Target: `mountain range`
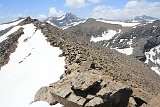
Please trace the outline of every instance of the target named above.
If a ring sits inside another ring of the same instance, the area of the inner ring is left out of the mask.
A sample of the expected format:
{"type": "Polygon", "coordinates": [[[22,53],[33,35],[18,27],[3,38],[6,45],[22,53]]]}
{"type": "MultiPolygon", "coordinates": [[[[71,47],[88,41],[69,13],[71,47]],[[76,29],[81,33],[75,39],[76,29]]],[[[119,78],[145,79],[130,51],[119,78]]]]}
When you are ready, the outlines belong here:
{"type": "Polygon", "coordinates": [[[160,38],[160,20],[148,16],[136,17],[137,21],[134,19],[130,21],[120,21],[101,19],[96,19],[90,18],[86,19],[82,19],[71,13],[68,13],[60,17],[51,17],[44,21],[40,21],[36,19],[31,19],[30,17],[22,18],[6,23],[0,25],[0,101],[0,105],[4,107],[41,107],[39,106],[48,107],[52,106],[59,107],[107,107],[155,107],[160,105],[159,101],[160,93],[160,38]]]}
{"type": "Polygon", "coordinates": [[[144,15],[140,16],[136,16],[133,20],[132,18],[132,21],[139,22],[147,22],[151,21],[158,20],[158,18],[156,18],[149,16],[144,15]]]}
{"type": "Polygon", "coordinates": [[[77,16],[71,13],[65,13],[67,14],[60,16],[62,17],[50,17],[45,20],[47,22],[56,26],[61,27],[71,26],[76,24],[78,22],[79,23],[85,20],[85,19],[78,18],[77,16]]]}
{"type": "MultiPolygon", "coordinates": [[[[66,14],[59,17],[50,17],[45,20],[43,20],[51,24],[56,26],[64,28],[62,27],[73,26],[74,26],[80,23],[84,23],[87,19],[80,18],[75,15],[76,14],[70,13],[66,13],[66,14]]],[[[113,21],[114,23],[114,21],[119,22],[128,22],[128,23],[130,22],[135,23],[133,22],[138,23],[144,23],[151,22],[155,20],[158,20],[158,18],[156,18],[149,16],[144,15],[140,16],[136,16],[135,18],[127,20],[109,20],[100,18],[99,20],[113,21]]]]}

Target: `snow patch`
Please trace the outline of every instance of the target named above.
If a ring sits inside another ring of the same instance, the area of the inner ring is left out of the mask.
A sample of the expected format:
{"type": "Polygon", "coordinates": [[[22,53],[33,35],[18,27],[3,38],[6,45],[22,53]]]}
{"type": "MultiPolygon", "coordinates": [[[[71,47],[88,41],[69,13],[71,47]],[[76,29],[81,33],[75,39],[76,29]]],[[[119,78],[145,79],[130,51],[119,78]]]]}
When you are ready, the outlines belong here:
{"type": "Polygon", "coordinates": [[[55,26],[58,27],[50,21],[45,21],[48,23],[53,26],[55,26]]]}
{"type": "Polygon", "coordinates": [[[10,27],[13,26],[17,25],[18,24],[24,20],[25,19],[22,19],[20,20],[6,24],[0,24],[0,31],[10,27]]]}
{"type": "Polygon", "coordinates": [[[72,23],[67,25],[67,26],[62,27],[63,31],[64,30],[70,27],[78,25],[82,23],[85,23],[86,21],[87,20],[82,20],[84,21],[74,22],[72,23]]]}
{"type": "Polygon", "coordinates": [[[123,42],[125,39],[120,39],[119,43],[123,42]]]}
{"type": "Polygon", "coordinates": [[[65,17],[65,15],[62,16],[57,19],[58,20],[63,20],[65,17]]]}
{"type": "Polygon", "coordinates": [[[8,36],[15,32],[16,31],[21,27],[19,26],[15,26],[17,27],[14,27],[8,32],[0,37],[0,43],[8,38],[8,36]]]}
{"type": "Polygon", "coordinates": [[[159,64],[160,66],[160,60],[156,58],[156,60],[152,57],[155,57],[155,55],[160,53],[160,44],[158,47],[157,45],[154,49],[153,47],[149,52],[145,52],[146,59],[145,63],[149,63],[149,60],[156,64],[159,64]]]}
{"type": "Polygon", "coordinates": [[[85,20],[83,21],[81,21],[72,23],[73,25],[74,26],[78,25],[82,23],[85,23],[87,21],[85,20]]]}
{"type": "MultiPolygon", "coordinates": [[[[119,47],[113,48],[111,48],[117,50],[119,52],[127,55],[131,55],[133,53],[133,49],[131,45],[132,45],[133,39],[130,39],[130,41],[126,43],[131,46],[129,48],[119,49],[117,48],[119,47]]],[[[125,40],[125,39],[124,38],[124,40],[125,40]]]]}
{"type": "MultiPolygon", "coordinates": [[[[47,86],[51,83],[55,82],[60,79],[59,78],[64,72],[64,66],[65,64],[64,57],[58,57],[62,52],[59,48],[50,46],[50,43],[47,42],[45,37],[41,32],[40,30],[36,30],[36,27],[32,24],[29,24],[22,26],[24,29],[24,33],[19,39],[17,48],[15,52],[11,54],[9,63],[2,67],[0,73],[0,106],[3,107],[29,107],[27,106],[35,107],[34,104],[28,105],[34,100],[34,96],[38,90],[39,89],[43,86],[47,86]],[[27,38],[31,38],[25,42],[23,40],[27,38]],[[27,56],[28,56],[24,61],[23,59],[27,56]],[[20,63],[18,62],[23,61],[20,63]]],[[[62,107],[59,105],[55,105],[55,107],[62,107]]],[[[44,104],[45,107],[48,107],[49,105],[44,104]]],[[[36,105],[39,107],[41,106],[36,105]]]]}
{"type": "Polygon", "coordinates": [[[159,54],[160,54],[160,45],[157,46],[153,48],[148,52],[145,52],[146,59],[145,63],[149,63],[149,61],[150,61],[156,65],[150,68],[152,69],[152,70],[156,72],[156,73],[160,75],[160,69],[156,66],[159,65],[160,65],[160,61],[159,56],[156,55],[159,54]]]}
{"type": "Polygon", "coordinates": [[[108,40],[112,39],[112,37],[116,34],[118,33],[114,30],[108,30],[108,32],[104,31],[106,32],[102,33],[102,37],[94,37],[92,36],[90,41],[98,42],[99,41],[108,40]]]}
{"type": "Polygon", "coordinates": [[[113,21],[101,20],[95,20],[97,21],[107,23],[114,24],[118,24],[123,26],[124,27],[133,27],[141,23],[129,23],[117,21],[113,21]]]}
{"type": "Polygon", "coordinates": [[[122,49],[114,48],[116,50],[121,53],[128,55],[131,55],[133,52],[133,48],[131,46],[130,48],[126,48],[122,49]]]}
{"type": "Polygon", "coordinates": [[[160,75],[160,71],[159,67],[151,67],[151,70],[155,71],[156,73],[160,75]]]}

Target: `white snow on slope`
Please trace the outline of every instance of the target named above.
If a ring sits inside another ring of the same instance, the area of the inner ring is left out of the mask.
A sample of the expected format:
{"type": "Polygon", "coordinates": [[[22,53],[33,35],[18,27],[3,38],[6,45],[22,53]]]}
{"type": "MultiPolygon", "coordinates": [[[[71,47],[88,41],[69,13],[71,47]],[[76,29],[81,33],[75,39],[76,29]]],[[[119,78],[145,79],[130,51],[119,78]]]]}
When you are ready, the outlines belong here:
{"type": "Polygon", "coordinates": [[[107,23],[114,24],[118,24],[123,26],[124,27],[133,27],[141,23],[129,23],[117,21],[113,21],[101,20],[95,20],[97,21],[107,23]]]}
{"type": "Polygon", "coordinates": [[[21,27],[19,26],[17,26],[13,28],[8,32],[0,37],[0,43],[8,38],[8,36],[16,31],[21,27]]]}
{"type": "Polygon", "coordinates": [[[128,55],[131,55],[133,52],[133,47],[130,45],[132,45],[133,39],[130,39],[130,41],[126,43],[131,46],[128,48],[120,49],[116,48],[118,47],[114,48],[110,48],[113,49],[114,49],[121,53],[128,55]]]}
{"type": "MultiPolygon", "coordinates": [[[[115,34],[122,32],[121,31],[120,29],[119,32],[117,32],[114,30],[108,30],[108,32],[104,32],[102,35],[102,37],[91,37],[91,40],[90,41],[98,42],[104,40],[109,40],[113,38],[115,34]]],[[[128,55],[131,55],[133,52],[133,48],[131,47],[132,43],[132,39],[128,42],[126,43],[131,46],[129,48],[119,49],[118,47],[114,48],[110,48],[113,49],[114,49],[121,53],[128,55]]],[[[108,45],[107,43],[106,48],[108,45]]],[[[114,40],[113,41],[114,43],[114,40]]]]}
{"type": "MultiPolygon", "coordinates": [[[[28,105],[34,100],[34,96],[38,90],[39,89],[43,86],[48,86],[49,84],[59,80],[60,75],[64,72],[64,66],[65,64],[64,57],[58,57],[58,55],[62,53],[60,49],[55,47],[50,46],[50,44],[44,39],[46,39],[40,30],[35,30],[35,28],[33,24],[23,25],[24,30],[24,34],[19,38],[18,42],[18,46],[15,52],[11,54],[9,63],[3,67],[1,68],[0,75],[0,106],[2,107],[41,107],[41,106],[39,106],[39,102],[28,105]],[[24,42],[24,38],[25,39],[28,38],[28,40],[24,42]]],[[[43,106],[42,107],[50,107],[49,105],[44,104],[44,102],[42,102],[45,106],[41,105],[43,106]]],[[[60,103],[59,105],[55,105],[55,107],[61,107],[60,103]]]]}
{"type": "Polygon", "coordinates": [[[160,75],[160,71],[159,67],[154,66],[150,68],[152,69],[151,70],[155,71],[156,73],[160,75]]]}
{"type": "Polygon", "coordinates": [[[72,23],[67,25],[67,26],[62,27],[63,30],[73,26],[79,25],[79,24],[87,22],[85,21],[87,20],[82,20],[84,21],[74,22],[72,23]]]}
{"type": "Polygon", "coordinates": [[[50,21],[48,21],[46,22],[50,24],[50,25],[58,27],[58,26],[54,24],[50,21]]]}
{"type": "Polygon", "coordinates": [[[112,38],[117,32],[114,30],[108,30],[108,32],[104,31],[106,32],[102,33],[102,37],[91,37],[91,40],[89,41],[93,41],[96,42],[104,40],[108,40],[112,39],[112,38]]]}
{"type": "Polygon", "coordinates": [[[62,16],[57,19],[58,20],[63,20],[65,17],[65,15],[62,16]]]}
{"type": "Polygon", "coordinates": [[[114,48],[116,50],[121,53],[128,55],[131,55],[133,51],[133,48],[131,46],[130,48],[126,48],[122,49],[114,48]]]}
{"type": "Polygon", "coordinates": [[[160,70],[157,66],[158,65],[160,65],[160,58],[159,60],[160,57],[157,56],[156,58],[157,53],[158,54],[160,54],[160,45],[157,46],[153,48],[148,52],[145,52],[146,59],[145,63],[149,63],[149,61],[150,61],[156,65],[156,66],[152,66],[151,69],[156,72],[156,73],[160,75],[160,70]]]}
{"type": "Polygon", "coordinates": [[[0,31],[10,27],[13,26],[14,26],[23,21],[25,19],[22,19],[14,22],[12,22],[8,24],[0,24],[0,31]]]}

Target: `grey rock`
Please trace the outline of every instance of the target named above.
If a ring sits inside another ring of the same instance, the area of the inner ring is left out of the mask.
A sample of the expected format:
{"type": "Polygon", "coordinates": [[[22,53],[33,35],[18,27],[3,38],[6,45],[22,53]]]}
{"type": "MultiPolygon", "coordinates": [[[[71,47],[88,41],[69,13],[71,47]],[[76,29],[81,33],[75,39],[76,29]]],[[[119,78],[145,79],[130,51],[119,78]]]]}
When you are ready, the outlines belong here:
{"type": "Polygon", "coordinates": [[[47,87],[41,87],[37,92],[34,98],[34,102],[39,101],[45,101],[49,103],[50,105],[54,105],[58,103],[58,102],[53,99],[55,98],[53,98],[51,93],[50,92],[49,88],[47,87]]]}
{"type": "Polygon", "coordinates": [[[132,93],[132,90],[127,88],[126,87],[125,85],[114,81],[112,81],[112,79],[98,74],[86,73],[78,73],[74,72],[69,75],[66,76],[57,82],[50,85],[49,89],[51,90],[51,93],[54,99],[65,106],[74,107],[105,107],[103,106],[107,105],[107,107],[117,107],[117,105],[124,105],[119,107],[127,107],[128,102],[130,97],[132,93]],[[105,81],[107,85],[104,84],[105,81]]]}

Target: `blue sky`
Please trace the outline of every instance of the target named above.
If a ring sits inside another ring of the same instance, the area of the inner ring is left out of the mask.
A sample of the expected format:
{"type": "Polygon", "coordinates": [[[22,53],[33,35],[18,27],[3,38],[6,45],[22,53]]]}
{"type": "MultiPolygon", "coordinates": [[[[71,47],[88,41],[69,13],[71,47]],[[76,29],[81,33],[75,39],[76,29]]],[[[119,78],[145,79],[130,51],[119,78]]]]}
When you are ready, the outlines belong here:
{"type": "Polygon", "coordinates": [[[105,18],[106,19],[123,19],[132,18],[138,15],[143,15],[143,14],[152,16],[160,18],[160,11],[159,13],[160,7],[160,0],[0,0],[0,23],[15,19],[15,18],[19,17],[23,17],[30,16],[36,18],[43,19],[47,17],[58,16],[60,16],[66,13],[71,12],[81,17],[105,18]]]}

